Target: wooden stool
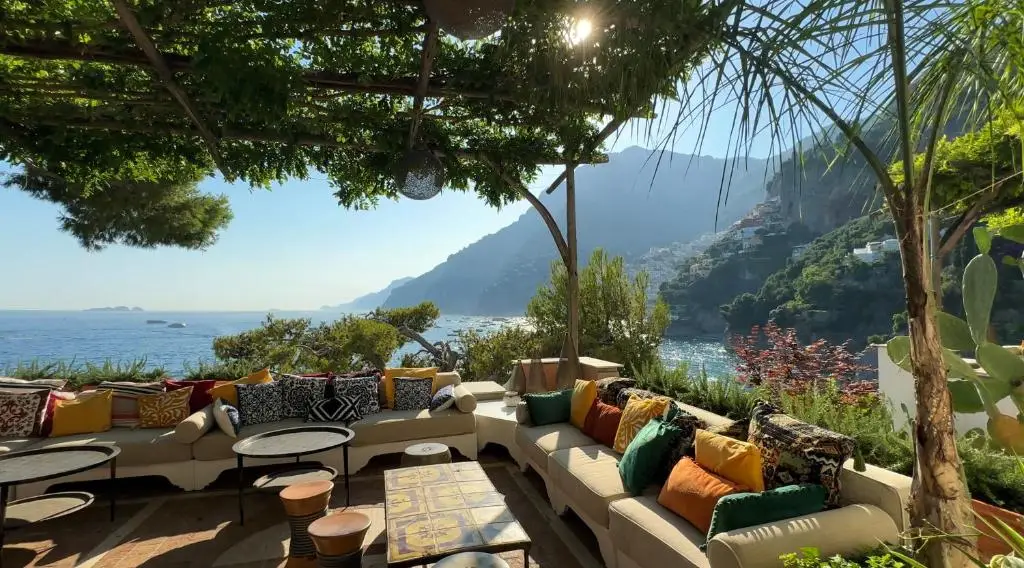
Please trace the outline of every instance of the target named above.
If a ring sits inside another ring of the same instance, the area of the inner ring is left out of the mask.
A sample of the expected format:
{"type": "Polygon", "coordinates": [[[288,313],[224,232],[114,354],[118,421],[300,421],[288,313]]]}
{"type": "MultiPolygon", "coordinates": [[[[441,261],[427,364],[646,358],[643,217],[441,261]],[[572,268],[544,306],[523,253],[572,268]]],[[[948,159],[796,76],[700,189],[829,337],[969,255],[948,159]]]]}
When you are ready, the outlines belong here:
{"type": "Polygon", "coordinates": [[[497,555],[481,552],[465,552],[446,557],[435,564],[433,568],[509,568],[509,565],[497,555]]]}
{"type": "Polygon", "coordinates": [[[287,515],[291,533],[288,561],[285,567],[315,566],[316,550],[308,533],[308,528],[312,522],[325,516],[334,484],[330,481],[321,480],[296,484],[282,489],[279,495],[287,515]]]}
{"type": "Polygon", "coordinates": [[[319,568],[357,568],[361,567],[362,551],[362,544],[371,523],[370,518],[362,513],[345,511],[332,513],[313,522],[309,527],[309,534],[315,546],[319,568]]]}
{"type": "Polygon", "coordinates": [[[438,443],[422,443],[409,446],[404,450],[401,463],[402,467],[411,467],[438,464],[451,463],[451,454],[448,446],[438,443]]]}

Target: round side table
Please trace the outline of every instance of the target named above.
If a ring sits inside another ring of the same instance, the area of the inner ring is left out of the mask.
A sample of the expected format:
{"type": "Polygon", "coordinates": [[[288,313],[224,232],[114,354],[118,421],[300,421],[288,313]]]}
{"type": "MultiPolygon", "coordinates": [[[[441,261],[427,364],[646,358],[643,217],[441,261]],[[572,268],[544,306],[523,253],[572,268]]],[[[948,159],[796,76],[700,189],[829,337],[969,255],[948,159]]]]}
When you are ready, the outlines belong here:
{"type": "Polygon", "coordinates": [[[316,551],[307,529],[313,521],[325,517],[334,484],[330,481],[312,481],[289,486],[280,491],[279,495],[287,515],[291,534],[287,567],[314,566],[316,551]]]}
{"type": "Polygon", "coordinates": [[[361,566],[363,541],[371,523],[370,517],[361,513],[344,511],[331,514],[314,521],[309,527],[309,534],[315,546],[319,568],[357,568],[361,566]]]}
{"type": "Polygon", "coordinates": [[[509,565],[500,557],[494,554],[479,552],[465,552],[446,557],[435,564],[433,568],[509,568],[509,565]]]}
{"type": "Polygon", "coordinates": [[[402,467],[412,467],[437,464],[451,463],[451,454],[447,445],[438,443],[422,443],[409,446],[404,450],[401,463],[402,467]]]}

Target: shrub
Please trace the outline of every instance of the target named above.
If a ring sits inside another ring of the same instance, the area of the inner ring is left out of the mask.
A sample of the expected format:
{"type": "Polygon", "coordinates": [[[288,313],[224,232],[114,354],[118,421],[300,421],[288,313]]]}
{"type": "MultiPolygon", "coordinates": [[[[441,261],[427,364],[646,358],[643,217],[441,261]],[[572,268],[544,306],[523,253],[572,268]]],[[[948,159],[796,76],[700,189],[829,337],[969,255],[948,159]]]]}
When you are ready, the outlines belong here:
{"type": "MultiPolygon", "coordinates": [[[[483,333],[475,329],[458,331],[456,335],[456,348],[462,355],[459,370],[461,378],[465,381],[483,381],[492,380],[502,384],[506,383],[512,369],[512,362],[519,359],[543,356],[537,334],[529,329],[517,326],[506,326],[494,331],[483,333]]],[[[557,351],[548,355],[557,357],[557,351]]]]}
{"type": "Polygon", "coordinates": [[[69,363],[62,362],[42,364],[37,361],[6,369],[4,374],[16,378],[29,380],[44,379],[60,379],[68,381],[68,387],[74,389],[87,385],[93,385],[105,381],[118,381],[145,382],[157,380],[167,376],[163,368],[147,369],[147,360],[142,358],[126,362],[112,362],[108,360],[101,364],[88,363],[78,364],[73,361],[69,363]]]}
{"type": "Polygon", "coordinates": [[[684,363],[670,370],[659,361],[643,365],[635,375],[638,385],[643,388],[666,395],[685,403],[735,420],[747,419],[760,396],[758,389],[744,385],[730,378],[711,378],[704,369],[692,374],[688,365],[684,363]]]}
{"type": "Polygon", "coordinates": [[[821,558],[819,549],[811,547],[801,548],[798,553],[794,552],[780,556],[783,563],[783,568],[904,568],[908,566],[889,551],[883,548],[873,550],[853,559],[836,556],[828,558],[821,558]]]}
{"type": "Polygon", "coordinates": [[[244,377],[253,372],[264,368],[244,361],[225,362],[221,361],[214,362],[200,361],[194,365],[187,362],[183,364],[186,380],[235,380],[244,377]]]}

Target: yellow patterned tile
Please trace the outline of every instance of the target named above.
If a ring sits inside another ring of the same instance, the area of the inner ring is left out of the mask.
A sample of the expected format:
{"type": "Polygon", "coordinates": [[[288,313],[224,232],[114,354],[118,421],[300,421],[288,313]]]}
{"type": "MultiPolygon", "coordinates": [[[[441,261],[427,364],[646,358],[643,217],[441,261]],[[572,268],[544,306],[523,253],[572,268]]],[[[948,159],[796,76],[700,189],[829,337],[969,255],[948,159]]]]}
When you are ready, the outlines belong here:
{"type": "Polygon", "coordinates": [[[486,507],[504,505],[505,503],[503,494],[497,493],[474,493],[462,496],[465,502],[465,506],[469,508],[486,507]]]}
{"type": "Polygon", "coordinates": [[[441,496],[435,499],[431,499],[427,501],[427,508],[431,513],[458,509],[467,508],[467,503],[462,495],[448,495],[446,496],[441,496]]]}
{"type": "Polygon", "coordinates": [[[412,516],[389,519],[386,525],[387,531],[389,535],[409,535],[433,532],[433,529],[430,518],[426,515],[419,515],[417,516],[412,516]]]}
{"type": "Polygon", "coordinates": [[[462,494],[482,493],[489,492],[496,492],[496,489],[492,483],[488,480],[484,480],[482,481],[469,481],[461,483],[456,486],[462,494]]]}
{"type": "Polygon", "coordinates": [[[479,481],[484,481],[488,479],[485,473],[482,469],[467,469],[465,470],[455,471],[454,476],[455,480],[460,482],[479,481]]]}
{"type": "Polygon", "coordinates": [[[473,508],[471,512],[475,524],[481,525],[491,523],[501,523],[514,522],[515,518],[506,506],[495,506],[491,507],[473,508]]]}
{"type": "Polygon", "coordinates": [[[394,491],[387,494],[386,498],[387,514],[390,517],[396,517],[427,513],[426,501],[422,488],[413,488],[394,491]]]}
{"type": "Polygon", "coordinates": [[[442,497],[455,496],[461,495],[459,486],[452,484],[445,484],[443,485],[432,485],[424,487],[426,497],[429,500],[437,499],[442,497]]]}
{"type": "Polygon", "coordinates": [[[388,562],[394,562],[410,560],[436,554],[437,548],[433,538],[433,533],[429,533],[406,534],[396,534],[394,537],[388,536],[388,562]]]}
{"type": "Polygon", "coordinates": [[[528,542],[529,538],[520,525],[516,522],[510,522],[508,523],[488,523],[477,527],[483,539],[486,544],[503,544],[521,542],[528,542]]]}
{"type": "Polygon", "coordinates": [[[483,545],[484,541],[481,535],[474,526],[458,526],[435,532],[434,538],[438,552],[441,553],[452,552],[471,547],[478,547],[483,545]]]}
{"type": "Polygon", "coordinates": [[[463,509],[454,510],[430,514],[430,523],[432,530],[437,531],[447,530],[456,527],[474,526],[477,522],[469,510],[463,509]]]}
{"type": "Polygon", "coordinates": [[[389,470],[385,472],[385,487],[388,491],[417,487],[421,485],[420,475],[415,468],[405,468],[407,469],[389,470]]]}
{"type": "Polygon", "coordinates": [[[443,483],[449,483],[454,481],[453,474],[450,464],[438,464],[436,465],[422,466],[414,469],[419,476],[421,485],[431,485],[443,483]]]}

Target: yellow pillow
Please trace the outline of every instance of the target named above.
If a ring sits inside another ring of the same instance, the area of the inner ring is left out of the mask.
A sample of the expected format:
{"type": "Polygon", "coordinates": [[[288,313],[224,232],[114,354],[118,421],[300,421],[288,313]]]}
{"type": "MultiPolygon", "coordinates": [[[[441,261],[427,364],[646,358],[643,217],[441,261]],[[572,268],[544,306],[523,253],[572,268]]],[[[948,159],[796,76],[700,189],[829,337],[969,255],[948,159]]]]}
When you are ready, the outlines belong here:
{"type": "Polygon", "coordinates": [[[189,417],[189,401],[193,388],[192,386],[168,392],[150,395],[143,395],[138,398],[139,408],[139,428],[169,428],[174,427],[189,417]]]}
{"type": "Polygon", "coordinates": [[[227,404],[236,407],[238,406],[237,390],[234,385],[243,384],[260,384],[272,382],[272,377],[268,369],[262,369],[238,380],[217,385],[209,390],[208,393],[213,400],[219,399],[224,399],[227,404]]]}
{"type": "Polygon", "coordinates": [[[54,400],[53,421],[50,437],[103,432],[111,429],[111,420],[113,396],[113,391],[109,390],[83,392],[73,399],[65,400],[58,399],[54,400]]]}
{"type": "Polygon", "coordinates": [[[570,420],[571,424],[581,430],[583,429],[586,418],[597,396],[597,388],[596,381],[576,380],[571,400],[571,415],[570,420]]]}
{"type": "Polygon", "coordinates": [[[622,454],[639,431],[654,417],[664,416],[672,400],[666,397],[657,397],[646,399],[639,398],[635,395],[631,395],[623,411],[615,437],[613,449],[622,454]]]}
{"type": "Polygon", "coordinates": [[[695,440],[695,462],[704,468],[734,483],[748,487],[753,492],[764,492],[764,482],[760,449],[753,444],[736,440],[725,436],[698,429],[695,440]]]}
{"type": "Polygon", "coordinates": [[[436,379],[438,371],[438,367],[430,367],[428,368],[389,368],[385,369],[383,381],[384,385],[386,405],[389,408],[394,408],[395,390],[394,378],[399,377],[424,378],[436,379]]]}

